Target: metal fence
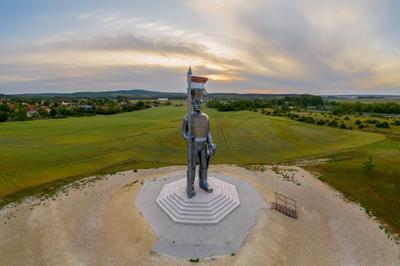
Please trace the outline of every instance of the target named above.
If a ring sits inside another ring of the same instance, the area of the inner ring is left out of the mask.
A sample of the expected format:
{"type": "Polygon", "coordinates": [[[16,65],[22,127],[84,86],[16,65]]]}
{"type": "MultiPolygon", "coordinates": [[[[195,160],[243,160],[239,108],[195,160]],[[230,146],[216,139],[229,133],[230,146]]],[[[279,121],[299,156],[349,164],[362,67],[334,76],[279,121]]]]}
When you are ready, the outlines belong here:
{"type": "Polygon", "coordinates": [[[297,220],[297,204],[296,200],[290,198],[281,193],[275,192],[275,201],[272,205],[272,209],[274,209],[290,217],[296,218],[297,220]]]}

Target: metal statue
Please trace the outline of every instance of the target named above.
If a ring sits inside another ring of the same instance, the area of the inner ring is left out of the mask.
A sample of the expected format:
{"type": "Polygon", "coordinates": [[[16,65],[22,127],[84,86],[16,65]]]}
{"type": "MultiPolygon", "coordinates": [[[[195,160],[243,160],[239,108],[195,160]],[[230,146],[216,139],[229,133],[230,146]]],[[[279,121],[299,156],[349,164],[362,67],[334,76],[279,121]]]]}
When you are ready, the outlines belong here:
{"type": "Polygon", "coordinates": [[[192,198],[195,194],[194,183],[195,179],[195,175],[197,160],[199,163],[199,187],[210,194],[213,190],[209,185],[207,181],[207,173],[210,160],[216,150],[216,146],[212,141],[209,118],[206,114],[201,112],[201,106],[206,95],[204,84],[207,80],[207,78],[191,76],[193,75],[190,67],[187,75],[188,81],[188,111],[183,120],[183,127],[182,134],[188,145],[188,159],[187,182],[187,197],[192,198]]]}

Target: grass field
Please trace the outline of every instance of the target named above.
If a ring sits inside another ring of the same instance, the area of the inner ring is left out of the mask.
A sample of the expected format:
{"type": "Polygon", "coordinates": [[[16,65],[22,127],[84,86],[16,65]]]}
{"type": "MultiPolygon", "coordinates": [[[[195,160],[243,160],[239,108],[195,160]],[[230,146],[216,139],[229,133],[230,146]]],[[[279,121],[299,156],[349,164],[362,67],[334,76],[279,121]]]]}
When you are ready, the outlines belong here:
{"type": "MultiPolygon", "coordinates": [[[[65,119],[4,123],[0,124],[0,205],[17,195],[26,196],[42,188],[50,189],[60,183],[64,184],[83,176],[114,172],[122,170],[156,167],[186,163],[186,146],[180,135],[181,120],[185,112],[185,107],[169,106],[109,116],[101,116],[65,119]]],[[[316,170],[322,174],[321,179],[361,204],[379,218],[386,222],[393,231],[400,232],[400,188],[399,184],[400,142],[384,135],[354,130],[346,130],[315,125],[294,121],[284,117],[273,117],[254,112],[220,112],[210,109],[205,111],[210,115],[214,141],[218,146],[213,163],[221,163],[245,165],[256,164],[266,164],[310,158],[333,158],[331,162],[322,165],[310,166],[309,170],[316,170]],[[366,175],[363,171],[363,162],[370,156],[374,156],[376,167],[371,175],[366,175]]]]}
{"type": "Polygon", "coordinates": [[[391,231],[400,233],[400,142],[392,139],[385,140],[360,147],[351,151],[340,153],[332,157],[333,160],[325,164],[316,165],[305,167],[311,170],[317,171],[322,174],[320,179],[340,191],[350,199],[360,203],[366,210],[386,223],[391,231]],[[371,156],[376,166],[370,175],[363,170],[363,163],[371,156]]]}
{"type": "Polygon", "coordinates": [[[359,126],[360,125],[356,123],[357,119],[364,127],[360,131],[382,134],[393,139],[396,139],[400,141],[400,125],[397,125],[394,123],[399,121],[399,117],[385,117],[375,116],[353,115],[344,115],[338,116],[327,113],[315,112],[292,112],[301,116],[312,117],[316,121],[321,120],[325,120],[326,122],[324,126],[328,126],[328,121],[332,121],[335,118],[339,125],[344,124],[347,128],[351,128],[355,130],[360,130],[359,126]],[[379,128],[373,123],[368,121],[378,121],[379,123],[386,122],[389,124],[390,128],[379,128]]]}
{"type": "Polygon", "coordinates": [[[400,130],[400,126],[392,124],[398,119],[393,118],[373,117],[368,117],[356,115],[350,115],[338,117],[336,116],[331,117],[326,114],[305,112],[300,114],[306,116],[312,116],[315,120],[337,118],[339,123],[353,128],[358,131],[379,133],[387,137],[385,140],[362,146],[330,156],[332,160],[326,164],[308,166],[307,168],[318,172],[322,174],[320,179],[329,184],[346,195],[351,200],[358,202],[370,213],[384,221],[391,230],[400,234],[400,130]],[[373,161],[376,166],[370,175],[366,173],[363,168],[363,163],[373,157],[373,161]],[[378,128],[373,124],[368,124],[367,120],[376,120],[382,122],[388,122],[391,128],[378,128]],[[360,130],[355,120],[360,120],[366,127],[360,130]]]}
{"type": "MultiPolygon", "coordinates": [[[[77,176],[116,171],[126,169],[155,167],[185,163],[186,145],[180,136],[181,120],[185,111],[184,107],[163,107],[111,116],[101,116],[54,120],[6,123],[0,124],[0,196],[3,197],[14,192],[55,180],[77,176]]],[[[312,126],[280,118],[268,117],[254,112],[230,112],[226,113],[207,110],[211,118],[214,140],[218,145],[218,151],[213,163],[250,164],[268,163],[315,155],[328,154],[373,142],[384,138],[380,135],[312,126]]]]}

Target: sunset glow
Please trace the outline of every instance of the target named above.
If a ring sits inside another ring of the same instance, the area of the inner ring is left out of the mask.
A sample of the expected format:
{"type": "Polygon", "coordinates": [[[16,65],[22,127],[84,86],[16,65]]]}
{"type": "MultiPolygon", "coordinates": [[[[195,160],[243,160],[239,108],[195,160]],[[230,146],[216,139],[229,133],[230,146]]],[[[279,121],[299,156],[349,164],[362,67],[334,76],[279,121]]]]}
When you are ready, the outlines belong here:
{"type": "Polygon", "coordinates": [[[21,11],[16,2],[0,3],[0,69],[0,93],[89,91],[127,89],[146,89],[170,91],[180,91],[184,89],[185,71],[190,64],[198,75],[208,75],[211,81],[210,92],[276,92],[275,88],[286,88],[289,92],[331,94],[350,93],[367,94],[400,93],[400,32],[398,28],[400,19],[396,12],[400,7],[398,1],[387,1],[383,4],[373,1],[263,1],[176,1],[167,2],[145,3],[133,1],[118,1],[112,4],[108,1],[98,1],[96,5],[74,1],[58,5],[50,1],[26,2],[25,11],[21,11]],[[154,79],[161,75],[166,79],[154,79]],[[159,81],[168,79],[167,84],[159,81]]]}

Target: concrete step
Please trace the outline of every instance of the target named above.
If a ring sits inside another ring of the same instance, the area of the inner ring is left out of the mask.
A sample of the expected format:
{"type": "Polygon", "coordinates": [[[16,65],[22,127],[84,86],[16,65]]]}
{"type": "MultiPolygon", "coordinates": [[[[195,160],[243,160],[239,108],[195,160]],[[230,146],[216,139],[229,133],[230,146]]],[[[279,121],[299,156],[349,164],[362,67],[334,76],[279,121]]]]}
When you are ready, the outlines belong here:
{"type": "Polygon", "coordinates": [[[186,195],[186,186],[182,185],[185,180],[180,180],[164,185],[156,201],[162,210],[163,209],[170,218],[177,223],[200,224],[214,224],[220,221],[240,205],[239,197],[235,186],[215,178],[210,178],[214,189],[213,193],[207,193],[197,188],[196,192],[197,194],[194,198],[188,199],[186,195]]]}

